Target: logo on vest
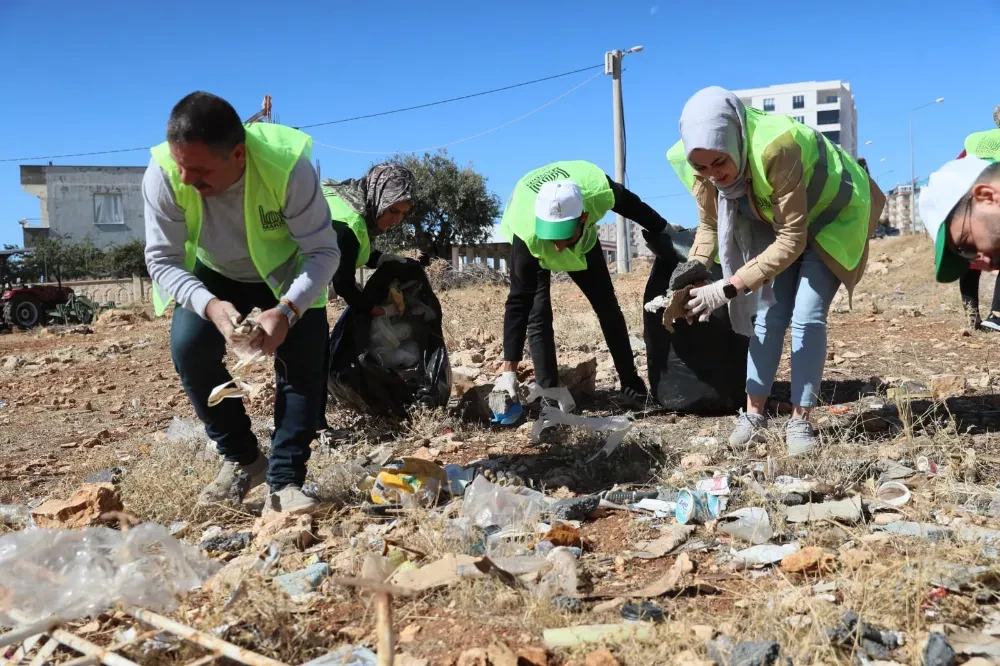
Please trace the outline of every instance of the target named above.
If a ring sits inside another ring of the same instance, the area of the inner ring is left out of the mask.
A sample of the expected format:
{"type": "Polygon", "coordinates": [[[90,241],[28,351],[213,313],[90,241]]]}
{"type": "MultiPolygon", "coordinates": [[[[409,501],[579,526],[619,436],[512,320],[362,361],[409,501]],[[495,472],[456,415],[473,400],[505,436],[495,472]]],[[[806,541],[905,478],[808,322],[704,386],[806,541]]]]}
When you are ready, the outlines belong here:
{"type": "Polygon", "coordinates": [[[562,179],[571,179],[570,174],[559,166],[541,173],[537,175],[529,181],[524,184],[537,194],[544,183],[562,179]]]}
{"type": "Polygon", "coordinates": [[[755,196],[754,198],[759,208],[763,211],[767,210],[771,210],[772,206],[771,201],[767,197],[759,196],[755,196]]]}
{"type": "Polygon", "coordinates": [[[279,229],[281,226],[286,225],[286,221],[281,211],[265,211],[262,205],[259,205],[258,208],[263,230],[268,231],[279,229]]]}

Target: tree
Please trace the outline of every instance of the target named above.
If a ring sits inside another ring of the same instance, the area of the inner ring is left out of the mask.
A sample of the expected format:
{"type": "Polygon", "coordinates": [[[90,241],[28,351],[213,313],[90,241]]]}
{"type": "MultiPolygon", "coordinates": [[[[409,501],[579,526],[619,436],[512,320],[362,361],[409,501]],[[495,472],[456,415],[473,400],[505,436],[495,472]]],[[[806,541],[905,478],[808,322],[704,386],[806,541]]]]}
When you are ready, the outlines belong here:
{"type": "Polygon", "coordinates": [[[136,275],[144,277],[148,276],[145,260],[145,245],[143,241],[134,240],[129,242],[108,247],[105,251],[103,266],[107,272],[118,278],[124,278],[136,275]]]}
{"type": "Polygon", "coordinates": [[[396,250],[404,248],[416,248],[429,257],[450,258],[452,246],[456,244],[473,244],[487,241],[501,212],[501,198],[488,190],[486,177],[473,169],[471,165],[461,167],[443,151],[433,154],[426,153],[421,157],[410,155],[395,155],[391,161],[403,165],[412,171],[416,180],[416,203],[403,223],[376,239],[376,247],[385,250],[396,250]]]}

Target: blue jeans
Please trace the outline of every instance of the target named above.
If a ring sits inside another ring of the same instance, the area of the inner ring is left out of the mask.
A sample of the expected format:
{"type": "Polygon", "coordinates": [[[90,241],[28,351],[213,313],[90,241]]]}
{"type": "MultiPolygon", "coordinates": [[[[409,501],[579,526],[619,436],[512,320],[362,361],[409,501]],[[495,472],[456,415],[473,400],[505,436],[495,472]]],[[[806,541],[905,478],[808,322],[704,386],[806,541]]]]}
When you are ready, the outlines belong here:
{"type": "Polygon", "coordinates": [[[765,397],[769,396],[782,352],[786,329],[791,328],[791,399],[794,406],[811,407],[816,405],[827,353],[827,316],[830,305],[840,285],[840,281],[823,262],[821,258],[810,246],[798,260],[773,279],[774,303],[767,305],[762,300],[756,316],[755,335],[751,337],[748,357],[746,390],[748,395],[754,397],[765,397]]]}
{"type": "MultiPolygon", "coordinates": [[[[275,431],[273,435],[267,482],[275,492],[289,485],[303,485],[311,451],[310,445],[316,434],[318,414],[322,408],[327,389],[326,354],[328,327],[325,308],[307,309],[275,353],[276,392],[274,406],[275,431]]],[[[258,456],[258,443],[242,401],[238,399],[225,399],[213,407],[206,406],[211,389],[232,379],[223,362],[226,352],[226,342],[213,324],[188,309],[178,308],[174,311],[171,329],[171,349],[173,361],[182,385],[209,437],[214,441],[225,460],[245,464],[251,464],[258,456]]],[[[265,310],[275,306],[278,301],[265,283],[243,283],[230,280],[198,263],[193,272],[216,297],[231,302],[241,314],[247,315],[255,306],[265,310]]]]}

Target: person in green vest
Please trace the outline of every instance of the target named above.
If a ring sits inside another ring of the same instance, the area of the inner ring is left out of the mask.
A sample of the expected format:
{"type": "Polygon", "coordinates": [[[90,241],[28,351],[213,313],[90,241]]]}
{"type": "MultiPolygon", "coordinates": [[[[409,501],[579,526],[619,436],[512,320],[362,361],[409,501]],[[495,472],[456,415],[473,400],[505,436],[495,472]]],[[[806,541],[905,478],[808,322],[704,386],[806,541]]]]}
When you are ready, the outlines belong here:
{"type": "Polygon", "coordinates": [[[355,271],[363,266],[375,269],[388,261],[407,262],[406,258],[374,249],[371,244],[373,238],[400,224],[413,207],[415,195],[415,180],[412,172],[402,165],[391,163],[374,164],[360,180],[352,179],[340,182],[329,180],[323,182],[324,195],[329,206],[341,256],[340,265],[332,281],[337,294],[351,307],[370,310],[375,317],[385,314],[378,305],[362,302],[362,292],[355,280],[355,271]]]}
{"type": "Polygon", "coordinates": [[[533,170],[518,181],[502,216],[501,233],[512,245],[509,267],[511,283],[504,316],[504,371],[495,384],[495,390],[506,392],[514,402],[519,402],[517,368],[523,357],[525,338],[529,344],[536,382],[541,388],[554,388],[559,384],[550,292],[550,271],[565,271],[581,290],[595,311],[619,377],[622,393],[634,402],[645,403],[648,391],[635,366],[626,323],[615,294],[606,259],[598,241],[597,224],[610,210],[642,225],[649,241],[666,228],[666,221],[638,197],[614,181],[600,167],[585,161],[562,161],[533,170]]]}
{"type": "MultiPolygon", "coordinates": [[[[983,267],[973,262],[959,280],[960,295],[967,314],[970,329],[1000,332],[1000,274],[996,277],[990,313],[985,320],[981,319],[979,308],[979,288],[983,267]]],[[[966,138],[963,150],[956,159],[961,159],[969,155],[992,161],[1000,160],[1000,129],[992,129],[971,134],[966,138]]],[[[995,123],[1000,127],[1000,106],[996,106],[993,113],[995,123]]]]}
{"type": "Polygon", "coordinates": [[[767,423],[765,408],[779,363],[787,328],[792,330],[791,375],[793,413],[784,430],[789,454],[798,455],[814,449],[819,442],[809,421],[810,409],[816,406],[827,352],[827,313],[840,284],[845,286],[849,296],[862,275],[867,261],[868,245],[886,198],[856,160],[822,134],[788,117],[747,108],[736,95],[717,86],[698,91],[685,105],[679,122],[681,139],[668,153],[668,160],[697,200],[700,221],[689,257],[710,265],[718,252],[724,278],[694,289],[686,306],[690,318],[705,322],[714,310],[727,305],[734,329],[750,337],[747,371],[747,405],[728,441],[735,447],[762,440],[767,423]]]}
{"type": "Polygon", "coordinates": [[[170,333],[172,358],[184,390],[224,460],[218,476],[199,494],[199,506],[243,499],[249,490],[267,481],[270,490],[263,510],[296,513],[311,512],[317,503],[302,492],[311,442],[316,434],[316,415],[326,395],[326,374],[321,363],[327,344],[326,290],[341,258],[318,176],[310,163],[311,137],[293,128],[267,123],[244,125],[228,101],[204,91],[185,96],[171,111],[166,130],[166,141],[154,147],[143,181],[146,238],[145,259],[154,287],[153,297],[156,314],[162,316],[171,301],[176,301],[170,333]],[[226,399],[209,408],[208,401],[213,388],[232,380],[224,364],[227,348],[240,343],[275,357],[274,429],[269,460],[262,455],[241,399],[226,399]],[[258,307],[257,327],[246,341],[235,333],[235,323],[258,307]]]}

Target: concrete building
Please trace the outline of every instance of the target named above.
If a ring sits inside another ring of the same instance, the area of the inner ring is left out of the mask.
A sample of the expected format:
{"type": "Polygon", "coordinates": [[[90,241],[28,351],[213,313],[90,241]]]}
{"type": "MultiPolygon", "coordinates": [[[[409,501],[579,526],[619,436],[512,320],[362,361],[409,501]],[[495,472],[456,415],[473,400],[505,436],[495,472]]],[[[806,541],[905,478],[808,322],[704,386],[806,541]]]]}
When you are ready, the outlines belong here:
{"type": "Polygon", "coordinates": [[[732,91],[748,106],[765,111],[792,116],[800,122],[821,132],[832,141],[839,144],[853,157],[857,157],[857,114],[849,82],[832,81],[792,83],[761,88],[732,91]]]}
{"type": "Polygon", "coordinates": [[[919,202],[920,189],[927,183],[927,179],[917,181],[915,188],[907,184],[898,185],[886,192],[886,204],[880,219],[891,226],[897,228],[903,233],[918,233],[924,230],[918,204],[914,213],[914,223],[912,229],[910,223],[911,206],[915,195],[919,202]]]}
{"type": "Polygon", "coordinates": [[[146,167],[20,165],[20,175],[23,191],[40,199],[40,218],[20,221],[23,231],[23,246],[29,246],[35,237],[59,236],[74,244],[88,238],[99,247],[125,243],[134,240],[144,241],[143,195],[140,188],[146,167]]]}

